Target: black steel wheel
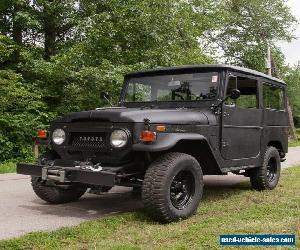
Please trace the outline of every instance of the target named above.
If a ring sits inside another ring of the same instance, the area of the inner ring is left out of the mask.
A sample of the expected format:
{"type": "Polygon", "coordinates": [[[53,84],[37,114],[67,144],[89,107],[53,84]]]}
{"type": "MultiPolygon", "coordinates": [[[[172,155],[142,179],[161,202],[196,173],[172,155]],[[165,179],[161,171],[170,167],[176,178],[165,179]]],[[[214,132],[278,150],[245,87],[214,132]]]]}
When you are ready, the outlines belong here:
{"type": "Polygon", "coordinates": [[[270,158],[267,164],[267,176],[268,182],[273,182],[276,178],[278,169],[277,164],[275,157],[271,157],[273,158],[270,158]]]}
{"type": "Polygon", "coordinates": [[[181,219],[185,219],[193,215],[196,211],[202,196],[203,190],[203,176],[201,168],[197,160],[192,156],[182,153],[172,152],[161,156],[150,165],[145,175],[142,188],[142,198],[145,208],[154,219],[163,222],[168,222],[177,221],[181,219]]]}
{"type": "Polygon", "coordinates": [[[248,171],[252,187],[257,190],[270,190],[274,189],[277,185],[279,181],[281,169],[280,155],[277,149],[273,147],[268,147],[265,153],[263,162],[263,166],[256,168],[252,169],[248,171]]]}
{"type": "Polygon", "coordinates": [[[170,189],[170,198],[172,203],[174,207],[180,210],[184,209],[189,204],[190,204],[193,198],[195,191],[195,181],[194,177],[191,173],[190,171],[180,171],[174,178],[171,184],[170,189]]]}

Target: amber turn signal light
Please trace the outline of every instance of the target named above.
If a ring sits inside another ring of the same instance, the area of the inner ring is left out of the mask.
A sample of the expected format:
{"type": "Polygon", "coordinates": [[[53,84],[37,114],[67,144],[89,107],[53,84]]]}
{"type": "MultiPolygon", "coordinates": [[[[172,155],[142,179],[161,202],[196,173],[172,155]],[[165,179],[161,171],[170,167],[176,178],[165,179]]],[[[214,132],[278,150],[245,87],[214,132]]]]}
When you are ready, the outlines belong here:
{"type": "Polygon", "coordinates": [[[166,127],[161,125],[162,126],[156,126],[156,131],[161,132],[165,132],[166,131],[166,127]]]}
{"type": "Polygon", "coordinates": [[[151,131],[142,131],[140,135],[140,137],[141,141],[146,142],[152,142],[156,140],[156,133],[151,131]]]}
{"type": "Polygon", "coordinates": [[[38,137],[41,139],[47,139],[47,137],[48,135],[46,130],[38,130],[38,137]]]}

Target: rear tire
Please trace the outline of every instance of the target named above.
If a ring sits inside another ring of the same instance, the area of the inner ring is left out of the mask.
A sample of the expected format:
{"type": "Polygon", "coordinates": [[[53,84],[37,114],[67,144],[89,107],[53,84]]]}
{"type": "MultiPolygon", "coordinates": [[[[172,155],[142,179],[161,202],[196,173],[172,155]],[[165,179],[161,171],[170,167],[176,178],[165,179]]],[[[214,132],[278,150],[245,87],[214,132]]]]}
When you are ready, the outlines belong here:
{"type": "Polygon", "coordinates": [[[253,188],[260,191],[265,190],[270,190],[274,189],[277,185],[279,181],[281,169],[281,165],[280,156],[278,150],[274,147],[268,147],[266,151],[264,156],[263,165],[260,167],[249,170],[249,175],[251,184],[253,188]]]}
{"type": "Polygon", "coordinates": [[[181,219],[185,219],[193,215],[196,211],[203,194],[203,176],[201,168],[197,160],[192,156],[182,153],[171,152],[161,156],[150,165],[145,175],[142,188],[142,198],[145,208],[153,218],[162,222],[168,222],[177,221],[181,219]]]}
{"type": "Polygon", "coordinates": [[[37,196],[43,200],[53,204],[58,204],[72,202],[76,201],[85,193],[87,188],[83,186],[74,186],[70,185],[66,186],[59,186],[52,183],[48,183],[44,181],[39,177],[32,177],[31,181],[33,189],[37,196]]]}

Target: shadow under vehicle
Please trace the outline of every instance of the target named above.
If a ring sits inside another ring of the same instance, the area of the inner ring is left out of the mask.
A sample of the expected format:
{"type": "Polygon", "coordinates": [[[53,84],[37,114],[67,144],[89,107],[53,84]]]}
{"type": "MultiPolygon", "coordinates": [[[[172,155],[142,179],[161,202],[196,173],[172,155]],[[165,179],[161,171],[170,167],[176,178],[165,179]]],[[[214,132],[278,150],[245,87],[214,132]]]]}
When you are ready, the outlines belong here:
{"type": "MultiPolygon", "coordinates": [[[[41,156],[37,164],[18,164],[17,173],[31,175],[33,189],[39,197],[51,203],[60,203],[74,201],[81,197],[88,188],[94,193],[105,192],[115,185],[133,187],[134,192],[141,193],[144,206],[155,219],[165,222],[169,222],[190,217],[196,210],[201,199],[203,191],[203,175],[222,175],[232,172],[250,177],[252,188],[259,190],[274,189],[279,181],[281,165],[285,158],[288,148],[287,106],[286,85],[280,80],[255,71],[239,67],[224,65],[195,65],[134,72],[126,75],[118,106],[68,114],[52,123],[48,132],[43,131],[37,141],[47,147],[47,153],[41,156]]],[[[109,93],[102,93],[102,98],[110,102],[109,93]]]]}

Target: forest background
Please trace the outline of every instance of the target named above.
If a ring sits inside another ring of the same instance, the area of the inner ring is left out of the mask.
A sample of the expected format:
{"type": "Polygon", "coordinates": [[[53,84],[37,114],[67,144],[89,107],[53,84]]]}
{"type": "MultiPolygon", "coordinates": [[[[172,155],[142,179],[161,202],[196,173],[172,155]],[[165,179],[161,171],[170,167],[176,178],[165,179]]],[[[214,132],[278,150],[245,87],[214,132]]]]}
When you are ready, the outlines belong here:
{"type": "Polygon", "coordinates": [[[267,46],[271,47],[273,60],[273,74],[282,77],[288,85],[289,99],[296,125],[300,126],[300,65],[288,65],[281,50],[276,44],[280,41],[291,41],[295,38],[293,32],[298,22],[284,0],[108,0],[1,0],[0,6],[0,162],[16,161],[31,158],[32,137],[36,134],[37,129],[46,128],[53,119],[68,112],[92,109],[106,105],[100,98],[100,91],[109,91],[116,103],[123,81],[123,74],[129,71],[175,65],[225,63],[247,67],[266,73],[266,60],[267,46]]]}

